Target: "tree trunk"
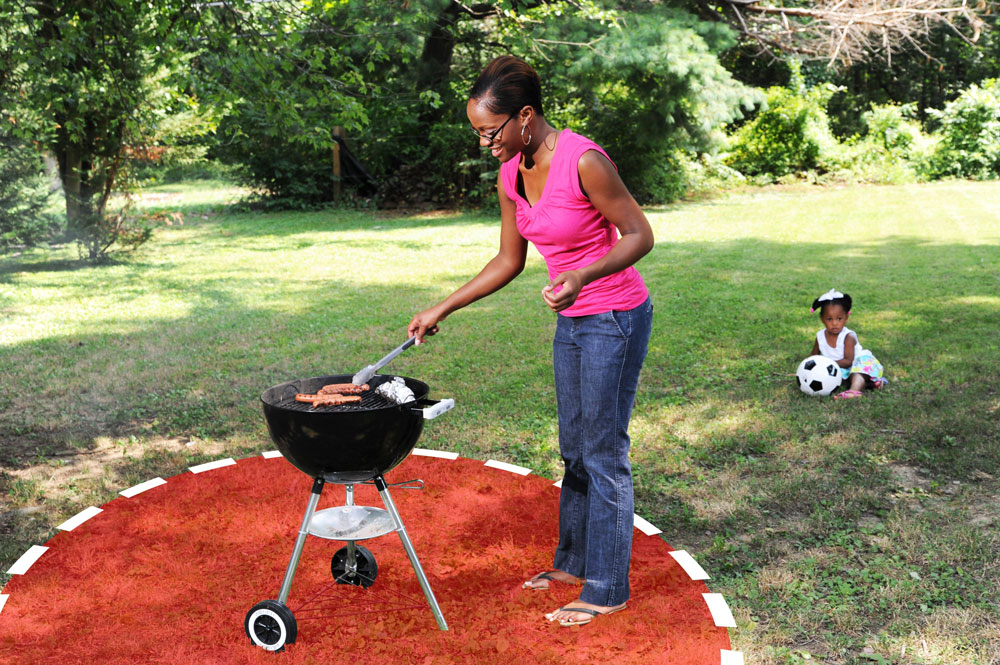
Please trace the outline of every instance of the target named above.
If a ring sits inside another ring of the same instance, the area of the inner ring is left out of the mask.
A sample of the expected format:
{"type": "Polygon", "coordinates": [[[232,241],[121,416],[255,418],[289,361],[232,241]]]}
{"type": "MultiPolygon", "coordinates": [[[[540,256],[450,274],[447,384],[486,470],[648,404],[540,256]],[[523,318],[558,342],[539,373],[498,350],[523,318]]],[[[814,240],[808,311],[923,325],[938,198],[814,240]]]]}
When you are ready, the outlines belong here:
{"type": "MultiPolygon", "coordinates": [[[[417,93],[427,90],[441,91],[442,86],[449,80],[451,62],[456,40],[453,32],[453,28],[462,7],[452,0],[441,10],[430,33],[426,38],[420,60],[417,81],[417,93]]],[[[421,113],[421,120],[428,122],[436,115],[435,109],[425,108],[421,113]]]]}
{"type": "Polygon", "coordinates": [[[83,227],[84,208],[85,201],[81,197],[82,182],[84,178],[82,171],[83,160],[79,151],[71,147],[56,150],[56,155],[59,166],[59,173],[63,186],[66,208],[67,228],[72,232],[77,232],[83,227]]]}
{"type": "Polygon", "coordinates": [[[98,219],[103,213],[104,201],[103,192],[106,174],[95,173],[94,158],[78,145],[57,147],[56,155],[63,187],[66,207],[67,231],[87,248],[90,259],[98,258],[100,239],[96,230],[98,219]]]}

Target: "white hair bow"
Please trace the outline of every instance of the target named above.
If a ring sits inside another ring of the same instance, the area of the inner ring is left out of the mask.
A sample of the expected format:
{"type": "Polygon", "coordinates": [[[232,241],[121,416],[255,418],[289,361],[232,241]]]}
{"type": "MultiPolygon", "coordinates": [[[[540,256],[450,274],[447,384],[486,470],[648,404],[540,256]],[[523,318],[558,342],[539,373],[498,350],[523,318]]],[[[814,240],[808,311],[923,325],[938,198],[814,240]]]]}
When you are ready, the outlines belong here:
{"type": "Polygon", "coordinates": [[[844,294],[834,289],[832,289],[821,296],[816,300],[820,302],[829,300],[833,300],[839,298],[843,298],[844,294]]]}

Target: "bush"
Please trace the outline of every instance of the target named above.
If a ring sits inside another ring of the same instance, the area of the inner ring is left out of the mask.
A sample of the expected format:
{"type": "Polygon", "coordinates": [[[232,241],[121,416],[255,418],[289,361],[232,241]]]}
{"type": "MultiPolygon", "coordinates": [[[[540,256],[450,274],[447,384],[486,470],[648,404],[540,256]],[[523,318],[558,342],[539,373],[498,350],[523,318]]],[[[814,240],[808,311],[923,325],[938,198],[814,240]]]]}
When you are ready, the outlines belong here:
{"type": "Polygon", "coordinates": [[[54,217],[44,212],[50,201],[50,193],[43,163],[39,154],[23,144],[4,130],[0,128],[0,251],[16,245],[34,245],[46,239],[56,228],[54,217]]]}
{"type": "Polygon", "coordinates": [[[911,117],[915,112],[915,104],[888,104],[882,105],[872,104],[869,110],[860,116],[865,133],[851,138],[842,145],[830,178],[843,181],[887,184],[912,182],[920,179],[933,146],[933,140],[922,132],[919,123],[911,117]]]}
{"type": "Polygon", "coordinates": [[[765,104],[753,119],[738,129],[731,139],[731,149],[724,162],[748,176],[769,176],[775,179],[786,175],[813,170],[825,171],[836,162],[838,144],[829,127],[826,104],[837,89],[827,83],[807,90],[797,67],[793,66],[792,80],[789,88],[775,86],[767,90],[765,104]]]}
{"type": "Polygon", "coordinates": [[[941,122],[937,133],[940,140],[930,162],[930,173],[935,176],[954,176],[978,179],[995,179],[1000,172],[1000,79],[991,79],[983,82],[981,86],[973,84],[942,110],[929,109],[928,113],[941,122]]]}

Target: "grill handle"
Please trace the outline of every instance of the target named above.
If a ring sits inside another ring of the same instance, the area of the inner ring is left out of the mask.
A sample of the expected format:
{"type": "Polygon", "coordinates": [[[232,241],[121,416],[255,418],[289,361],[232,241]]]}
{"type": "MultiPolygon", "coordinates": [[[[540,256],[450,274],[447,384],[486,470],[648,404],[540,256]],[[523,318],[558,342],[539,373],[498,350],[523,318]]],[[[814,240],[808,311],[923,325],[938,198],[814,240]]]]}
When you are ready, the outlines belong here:
{"type": "Polygon", "coordinates": [[[423,416],[424,420],[431,420],[450,410],[454,407],[455,403],[453,398],[447,398],[440,400],[429,400],[425,398],[418,401],[418,404],[426,408],[417,409],[413,409],[414,412],[421,412],[423,416]]]}

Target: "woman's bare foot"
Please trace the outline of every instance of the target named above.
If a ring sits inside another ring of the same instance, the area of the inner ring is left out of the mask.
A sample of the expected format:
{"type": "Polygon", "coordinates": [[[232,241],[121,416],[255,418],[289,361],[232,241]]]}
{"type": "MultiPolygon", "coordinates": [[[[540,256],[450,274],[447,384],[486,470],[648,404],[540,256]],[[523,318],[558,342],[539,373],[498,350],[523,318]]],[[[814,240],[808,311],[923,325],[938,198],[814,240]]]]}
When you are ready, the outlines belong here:
{"type": "Polygon", "coordinates": [[[586,581],[582,578],[576,577],[560,570],[548,570],[540,573],[523,583],[522,589],[541,590],[545,590],[549,588],[549,583],[553,581],[571,585],[581,585],[586,581]]]}
{"type": "Polygon", "coordinates": [[[591,604],[577,600],[545,616],[550,621],[557,621],[564,626],[582,625],[590,622],[596,617],[613,613],[625,609],[627,605],[626,603],[610,607],[591,604]]]}

